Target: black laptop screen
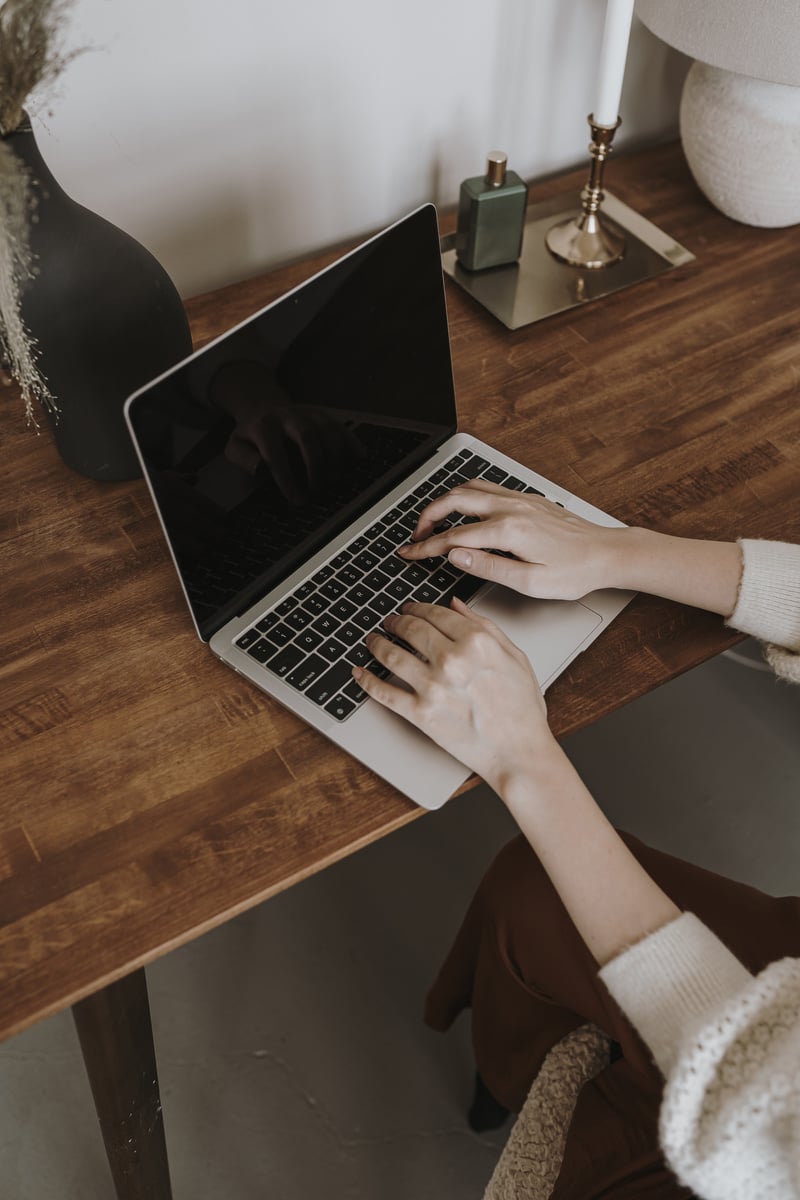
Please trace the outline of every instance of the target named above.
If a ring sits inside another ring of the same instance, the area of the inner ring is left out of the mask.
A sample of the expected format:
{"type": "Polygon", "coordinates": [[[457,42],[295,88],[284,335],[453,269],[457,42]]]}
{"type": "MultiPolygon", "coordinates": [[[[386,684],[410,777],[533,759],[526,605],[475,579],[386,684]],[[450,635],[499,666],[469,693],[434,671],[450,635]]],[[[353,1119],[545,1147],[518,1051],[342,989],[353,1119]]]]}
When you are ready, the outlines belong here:
{"type": "Polygon", "coordinates": [[[436,212],[429,204],[379,235],[136,395],[128,404],[128,415],[201,636],[205,639],[275,585],[385,493],[455,430],[456,416],[436,212]]]}

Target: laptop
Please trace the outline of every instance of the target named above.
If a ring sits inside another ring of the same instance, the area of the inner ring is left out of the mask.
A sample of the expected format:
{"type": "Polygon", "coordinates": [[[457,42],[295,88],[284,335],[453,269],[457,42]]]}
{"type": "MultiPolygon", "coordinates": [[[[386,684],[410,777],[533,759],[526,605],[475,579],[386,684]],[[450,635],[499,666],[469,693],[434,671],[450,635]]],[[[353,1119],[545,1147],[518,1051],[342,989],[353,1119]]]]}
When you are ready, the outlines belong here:
{"type": "Polygon", "coordinates": [[[132,394],[124,411],[198,635],[216,656],[425,809],[439,808],[470,774],[466,768],[398,716],[369,699],[352,678],[353,663],[383,672],[366,648],[363,637],[408,598],[442,604],[455,594],[498,623],[528,656],[543,690],[594,640],[631,598],[625,593],[601,591],[572,602],[533,600],[460,574],[442,558],[407,564],[394,550],[408,540],[423,506],[467,478],[485,478],[520,492],[539,493],[588,519],[609,526],[621,524],[552,481],[458,429],[436,209],[427,203],[132,394]]]}

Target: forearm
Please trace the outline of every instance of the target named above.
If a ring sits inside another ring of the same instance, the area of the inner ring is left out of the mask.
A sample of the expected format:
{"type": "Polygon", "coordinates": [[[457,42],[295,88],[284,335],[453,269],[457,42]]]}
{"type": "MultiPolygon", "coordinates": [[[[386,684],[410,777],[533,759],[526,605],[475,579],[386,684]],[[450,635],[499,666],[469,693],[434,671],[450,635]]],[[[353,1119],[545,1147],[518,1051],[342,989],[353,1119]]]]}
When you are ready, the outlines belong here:
{"type": "Polygon", "coordinates": [[[630,946],[677,918],[681,912],[650,878],[605,817],[555,740],[539,756],[535,766],[511,772],[494,785],[543,865],[575,925],[600,967],[630,946]]]}
{"type": "Polygon", "coordinates": [[[734,611],[742,570],[741,548],[734,542],[717,542],[676,537],[639,528],[612,531],[609,573],[615,587],[656,595],[727,616],[734,611]]]}

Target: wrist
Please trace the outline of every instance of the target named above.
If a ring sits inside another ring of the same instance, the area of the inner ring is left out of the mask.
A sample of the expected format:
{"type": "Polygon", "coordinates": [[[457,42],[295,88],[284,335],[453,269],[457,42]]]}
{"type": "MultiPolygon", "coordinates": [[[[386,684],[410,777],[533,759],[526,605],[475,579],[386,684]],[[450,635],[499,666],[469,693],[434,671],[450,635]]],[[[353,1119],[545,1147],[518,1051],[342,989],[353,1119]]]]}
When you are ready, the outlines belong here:
{"type": "Polygon", "coordinates": [[[686,538],[657,532],[642,528],[633,527],[614,531],[622,535],[617,542],[614,586],[630,590],[644,592],[710,611],[728,617],[735,608],[742,569],[742,554],[738,543],[686,538]]]}
{"type": "Polygon", "coordinates": [[[515,817],[523,810],[540,807],[552,796],[558,793],[564,782],[567,774],[574,774],[574,770],[562,748],[548,729],[544,738],[538,739],[537,744],[513,761],[506,763],[487,781],[515,817]]]}

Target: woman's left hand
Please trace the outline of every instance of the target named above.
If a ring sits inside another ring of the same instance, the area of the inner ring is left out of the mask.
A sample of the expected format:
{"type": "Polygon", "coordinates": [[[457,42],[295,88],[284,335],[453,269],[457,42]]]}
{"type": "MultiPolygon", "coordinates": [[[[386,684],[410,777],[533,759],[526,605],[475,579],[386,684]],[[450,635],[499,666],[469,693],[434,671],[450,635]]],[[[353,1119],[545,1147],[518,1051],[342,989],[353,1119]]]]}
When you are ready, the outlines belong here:
{"type": "Polygon", "coordinates": [[[365,640],[374,657],[407,685],[407,689],[380,679],[366,669],[355,669],[354,675],[367,695],[408,720],[499,791],[508,776],[535,766],[542,748],[553,740],[546,722],[545,702],[528,659],[493,622],[476,614],[457,599],[449,607],[410,602],[384,620],[386,632],[403,640],[411,650],[373,632],[365,640]]]}

